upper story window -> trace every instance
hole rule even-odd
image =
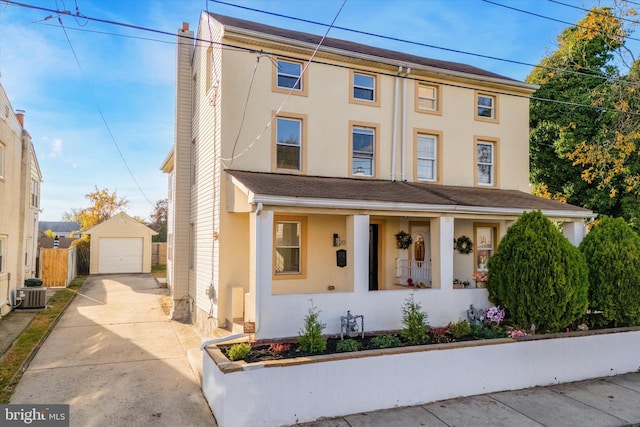
[[[476,184],[480,186],[496,186],[496,161],[497,141],[476,140]]]
[[[272,129],[272,170],[285,170],[289,172],[305,172],[305,148],[304,146],[306,138],[306,115],[292,114],[286,113],[276,117],[274,125]]]
[[[274,66],[274,71],[273,75],[272,90],[276,92],[286,93],[290,93],[294,95],[307,95],[306,72],[303,76],[303,63],[290,60],[277,59]]]
[[[498,122],[498,111],[497,98],[495,95],[479,92],[476,91],[476,112],[475,116],[476,120],[486,121],[493,122]]]
[[[429,84],[418,82],[416,82],[415,109],[418,112],[436,114],[441,114],[441,99],[440,101],[441,86],[436,84]]]
[[[5,262],[6,256],[5,257],[6,250],[6,236],[1,236],[0,234],[0,273],[2,273],[6,272],[6,260]]]
[[[1,143],[0,144],[0,180],[5,178],[5,145]]]
[[[305,271],[305,248],[306,218],[302,217],[283,217],[275,216],[274,221],[274,255],[273,264],[274,278],[279,279],[292,279],[304,277]]]
[[[212,85],[212,78],[213,56],[213,50],[212,46],[209,46],[206,53],[206,90],[207,92],[211,89]]]
[[[379,106],[380,105],[379,98],[379,85],[378,78],[372,74],[356,72],[352,70],[351,73],[351,85],[350,102],[359,104]]]
[[[358,124],[352,124],[351,129],[351,172],[352,176],[367,177],[371,177],[375,176],[377,141],[377,129],[373,126],[361,126]]]
[[[420,131],[416,131],[415,140],[415,160],[416,180],[423,181],[435,182],[439,181],[440,167],[440,135],[437,133],[424,133]]]
[[[31,207],[37,208],[39,207],[40,195],[40,187],[39,183],[36,179],[32,179],[31,182]]]

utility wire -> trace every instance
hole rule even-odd
[[[140,192],[148,203],[153,207],[156,207],[149,199],[139,184],[129,166],[114,136],[98,102],[84,71],[77,54],[72,44],[62,20],[60,16],[58,16],[58,20],[68,43],[71,51],[80,70],[89,92],[93,100],[97,110],[120,157],[129,174]]]

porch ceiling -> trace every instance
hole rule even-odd
[[[249,203],[261,203],[269,205],[373,209],[388,210],[409,210],[451,213],[487,213],[512,215],[532,210],[541,210],[545,215],[574,218],[586,218],[595,216],[592,211],[576,206],[539,197],[520,191],[470,187],[451,186],[423,183],[368,179],[308,176],[234,170],[225,170],[231,177],[234,184],[248,194]]]

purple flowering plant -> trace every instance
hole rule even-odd
[[[505,314],[505,310],[500,308],[499,306],[495,306],[485,309],[484,313],[485,315],[485,319],[496,324],[500,324],[504,319]]]

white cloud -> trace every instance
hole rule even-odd
[[[50,144],[50,148],[49,157],[58,157],[62,154],[63,144],[62,140],[58,138],[56,138],[52,140]]]

